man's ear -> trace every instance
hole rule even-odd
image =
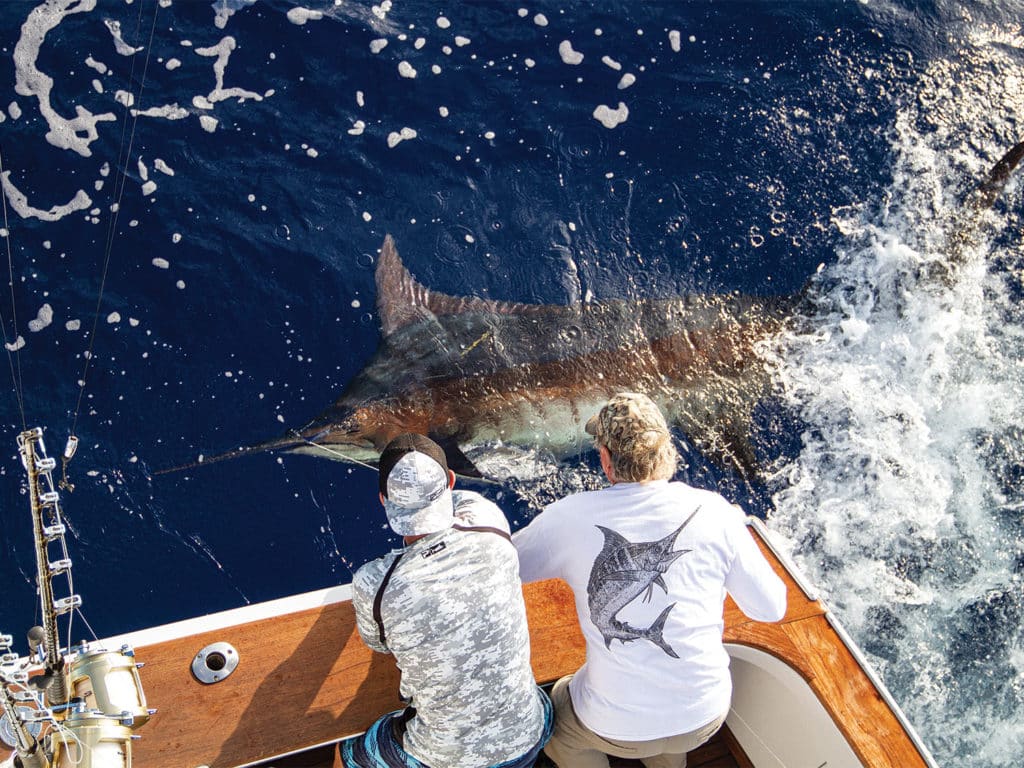
[[[453,470],[448,470],[449,477],[449,481],[448,485],[449,489],[453,489],[455,485],[456,480],[456,476]]]
[[[379,497],[382,507],[385,503],[385,498],[383,494],[384,493],[379,493]]]
[[[599,448],[600,463],[607,478],[612,484],[616,483],[614,472],[612,459],[610,451],[606,446],[602,445]]]

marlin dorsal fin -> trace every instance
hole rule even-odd
[[[552,309],[543,305],[505,302],[468,297],[456,297],[430,290],[415,279],[402,262],[391,236],[387,234],[383,244],[375,275],[377,295],[377,307],[382,333],[385,337],[406,326],[433,316],[460,314],[466,312],[481,312],[510,315],[536,315]]]
[[[384,241],[375,274],[377,297],[377,308],[380,321],[382,334],[386,337],[397,330],[422,318],[429,313],[431,292],[414,278],[402,262],[391,236],[387,235]]]

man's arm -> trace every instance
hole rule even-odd
[[[383,653],[390,653],[387,644],[380,641],[380,630],[373,614],[373,605],[384,574],[395,554],[392,554],[370,562],[358,569],[353,578],[352,593],[358,631],[364,643],[372,650]]]
[[[774,622],[782,619],[786,610],[786,589],[785,585],[762,554],[751,533],[743,523],[739,522],[739,530],[734,531],[735,557],[725,583],[726,589],[746,616],[757,621]]]
[[[551,556],[550,545],[551,533],[548,519],[543,511],[527,526],[513,534],[512,541],[518,552],[520,567],[520,579],[525,583],[556,577],[560,575],[554,566],[554,561]]]

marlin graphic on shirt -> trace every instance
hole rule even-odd
[[[692,550],[672,550],[675,540],[700,509],[699,506],[677,529],[662,539],[650,542],[631,542],[615,531],[600,525],[596,526],[604,534],[604,545],[594,562],[587,588],[591,619],[601,632],[607,648],[613,639],[619,639],[624,643],[639,639],[649,640],[674,659],[679,657],[662,635],[667,618],[675,603],[666,607],[652,624],[646,629],[637,628],[616,619],[618,612],[646,591],[644,601],[649,602],[655,584],[668,591],[662,576],[679,557]]]

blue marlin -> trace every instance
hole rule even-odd
[[[785,328],[802,302],[801,296],[753,296],[736,293],[687,295],[675,298],[581,302],[565,306],[518,303],[439,293],[418,282],[403,263],[392,236],[384,239],[375,274],[381,341],[373,358],[348,384],[337,400],[306,426],[269,442],[208,458],[206,463],[259,451],[279,449],[336,459],[373,463],[389,440],[405,431],[427,434],[444,447],[452,469],[467,477],[483,476],[466,454],[470,449],[497,444],[546,450],[560,460],[579,454],[591,446],[582,425],[611,395],[625,390],[646,393],[661,407],[669,422],[709,459],[751,481],[759,476],[759,462],[751,443],[752,413],[772,387],[771,367],[763,352]],[[983,212],[994,203],[1024,155],[1023,142],[1007,152],[963,205],[960,219],[952,224],[947,260],[934,282],[949,280],[977,235]]]
[[[697,512],[699,506],[677,529],[662,539],[650,542],[631,542],[615,531],[600,525],[596,526],[604,535],[604,544],[593,565],[587,587],[591,620],[602,633],[606,646],[610,648],[613,639],[629,642],[639,639],[649,640],[671,657],[678,658],[677,654],[663,638],[664,625],[675,603],[668,605],[648,628],[640,629],[618,620],[616,614],[644,592],[644,602],[650,602],[655,584],[668,592],[663,576],[677,559],[691,550],[687,549],[673,550],[675,540]]]
[[[758,464],[749,437],[752,410],[769,390],[771,376],[757,346],[779,332],[794,307],[794,297],[705,294],[661,300],[587,302],[564,306],[515,303],[440,294],[419,283],[404,265],[390,235],[384,241],[376,269],[377,309],[383,339],[368,365],[352,379],[337,401],[297,434],[300,441],[284,439],[281,445],[303,453],[373,462],[389,439],[408,430],[428,435],[445,448],[452,469],[468,477],[482,474],[465,455],[468,448],[489,443],[544,449],[560,459],[584,452],[592,444],[582,425],[612,395],[621,391],[644,392],[659,404],[669,420],[713,460],[752,476]]]

